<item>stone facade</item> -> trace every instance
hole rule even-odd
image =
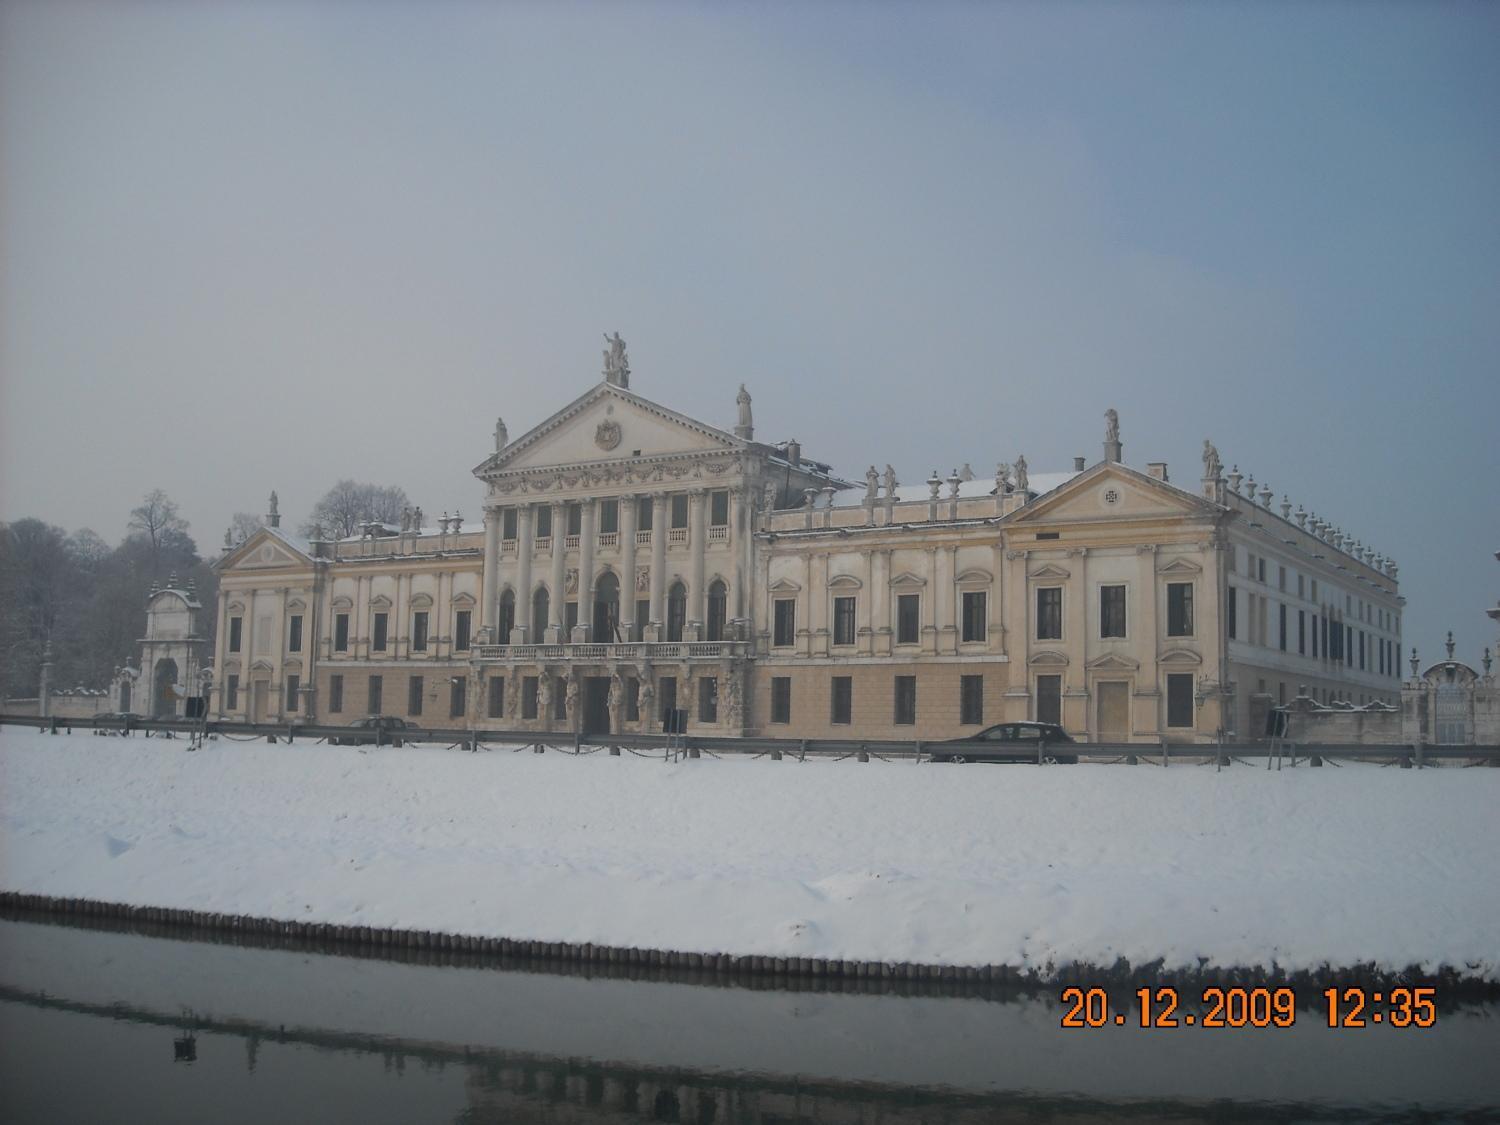
[[[513,442],[499,422],[493,452],[473,471],[483,487],[482,520],[371,526],[344,542],[308,542],[267,526],[222,558],[213,713],[236,720],[348,722],[377,710],[428,725],[571,731],[659,731],[665,710],[683,711],[691,733],[937,740],[1013,719],[1059,721],[1077,738],[1104,741],[1211,741],[1223,733],[1250,736],[1252,695],[1275,697],[1285,682],[1314,684],[1331,698],[1396,702],[1400,606],[1394,565],[1261,495],[1245,495],[1206,444],[1203,481],[1191,491],[1170,483],[1165,463],[1140,471],[1123,464],[1118,415],[1109,412],[1101,461],[1060,473],[1030,474],[1024,455],[981,480],[969,468],[902,487],[890,466],[869,469],[858,487],[802,455],[800,442],[756,443],[749,394],[740,387],[732,430],[707,426],[631,391],[622,341],[611,340],[604,381]]]

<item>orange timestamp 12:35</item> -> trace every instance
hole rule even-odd
[[[1295,1025],[1299,1004],[1296,991],[1289,987],[1203,987],[1189,1011],[1178,988],[1168,986],[1136,988],[1127,1010],[1115,1010],[1105,988],[1071,986],[1062,990],[1062,1029],[1079,1029],[1129,1025],[1142,1028],[1204,1027],[1209,1028],[1286,1028]],[[1328,1028],[1354,1028],[1384,1025],[1400,1028],[1433,1026],[1437,1021],[1436,988],[1403,986],[1379,990],[1361,987],[1329,987],[1319,995]]]

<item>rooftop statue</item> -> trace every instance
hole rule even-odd
[[[1204,465],[1204,479],[1216,479],[1222,474],[1222,464],[1218,450],[1209,439],[1204,439],[1202,458]]]
[[[1118,413],[1114,408],[1110,408],[1105,411],[1106,427],[1105,440],[1111,442],[1119,442],[1119,420]]]
[[[612,336],[606,332],[604,337],[609,346],[604,352],[604,374],[606,381],[624,387],[629,386],[629,363],[626,351],[626,343],[616,331]]]

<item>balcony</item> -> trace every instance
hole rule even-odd
[[[586,644],[475,645],[471,651],[477,660],[513,664],[563,663],[604,664],[620,662],[702,660],[719,660],[746,656],[749,652],[750,641],[692,641],[688,642],[651,642]]]
[[[576,534],[570,534],[564,537],[564,549],[570,551],[578,549],[580,544],[580,536]]]
[[[602,548],[615,548],[618,546],[619,536],[619,532],[601,532],[598,536],[598,545]]]
[[[501,540],[500,548],[502,555],[513,555],[517,553],[518,549],[518,544],[516,538],[507,538]]]
[[[689,529],[685,527],[679,528],[669,528],[667,542],[669,546],[678,546],[687,544],[688,540],[688,533]]]
[[[543,552],[547,552],[551,550],[552,540],[550,536],[540,536],[535,539],[534,544],[534,550],[539,553]]]
[[[635,543],[639,546],[650,546],[652,539],[652,531],[649,529],[636,531],[635,536]]]
[[[727,542],[729,537],[729,525],[711,525],[708,529],[708,533],[707,537],[709,542]]]

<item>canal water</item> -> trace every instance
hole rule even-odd
[[[834,988],[826,991],[545,972],[483,963],[432,964],[286,948],[263,948],[15,919],[0,921],[0,1120],[7,1122],[494,1122],[879,1123],[887,1125],[1029,1121],[1387,1121],[1500,1120],[1500,1005],[1440,1000],[1434,1027],[1328,1028],[1320,1002],[1298,1009],[1292,1027],[1140,1029],[1126,994],[1113,997],[1127,1024],[1064,1030],[1058,991],[929,995]]]

